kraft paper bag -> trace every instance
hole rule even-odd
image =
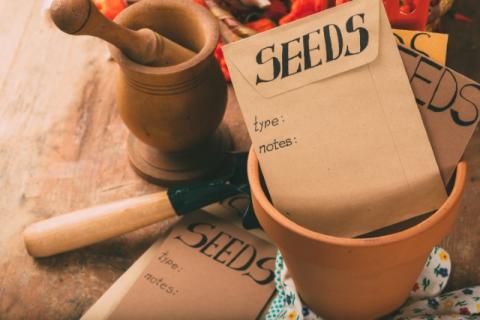
[[[480,84],[449,68],[439,64],[432,59],[416,51],[399,44],[400,53],[409,79],[434,152],[444,183],[448,183],[472,136],[479,122],[480,90]]]
[[[349,237],[360,235],[439,208],[446,198],[446,192],[387,18],[382,2],[378,0],[356,0],[223,47],[224,53],[238,100],[274,206],[293,221],[310,229],[331,235]]]
[[[109,318],[130,291],[131,288],[144,273],[146,269],[158,256],[158,252],[161,252],[164,243],[168,238],[170,230],[165,230],[150,248],[137,260],[133,264],[89,309],[81,318],[81,320],[105,320]],[[220,219],[222,219],[257,238],[261,239],[271,244],[271,242],[263,231],[258,229],[243,230],[240,214],[244,212],[250,203],[249,199],[240,194],[224,200],[219,203],[212,204],[197,212],[208,214]],[[172,227],[177,220],[174,219],[167,221],[165,227]],[[255,300],[260,307],[265,303],[257,296]],[[158,314],[157,318],[161,318],[162,308],[157,308]],[[272,244],[273,255],[277,251]],[[271,283],[271,291],[274,292],[274,287]],[[240,300],[246,297],[240,295]],[[264,319],[264,316],[260,316],[259,319]],[[262,311],[268,310],[267,306]]]
[[[256,319],[274,292],[274,277],[276,248],[271,244],[258,238],[228,221],[216,218],[200,211],[183,216],[173,229],[168,237],[158,249],[155,256],[146,267],[108,318],[112,320],[131,319]]]

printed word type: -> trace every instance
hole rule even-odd
[[[283,116],[278,117],[274,117],[270,119],[262,120],[258,120],[256,115],[255,117],[254,126],[255,133],[256,132],[261,133],[270,127],[274,127],[278,126],[281,122],[285,122],[283,118]]]

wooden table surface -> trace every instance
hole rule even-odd
[[[114,76],[115,64],[106,60],[106,50],[104,44],[90,37],[73,38],[46,24],[41,14],[41,1],[23,0],[0,1],[0,254],[0,319],[76,319],[145,251],[162,230],[161,225],[154,225],[88,248],[50,258],[34,260],[26,253],[21,236],[22,230],[31,222],[81,208],[156,191],[158,187],[148,184],[137,177],[128,164],[125,147],[126,130],[115,109],[114,94]],[[477,130],[465,154],[470,167],[469,179],[459,220],[453,232],[443,243],[452,256],[454,267],[449,287],[453,289],[480,283],[480,152],[480,135]],[[480,81],[480,6],[477,0],[458,0],[455,8],[475,19],[473,23],[458,22],[448,17],[444,19],[443,29],[450,34],[448,65],[476,80]],[[236,131],[245,133],[231,89],[227,122],[236,126]]]

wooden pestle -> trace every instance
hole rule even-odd
[[[102,39],[117,47],[127,56],[132,60],[142,65],[157,66],[169,66],[181,63],[189,59],[196,53],[160,35],[156,32],[150,29],[146,28],[135,31],[117,24],[111,21],[98,11],[96,5],[89,0],[54,0],[50,8],[50,12],[52,19],[59,29],[69,34],[76,35],[91,35]]]

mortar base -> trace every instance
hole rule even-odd
[[[231,147],[231,138],[227,126],[220,126],[210,139],[203,143],[191,149],[179,152],[163,152],[142,142],[132,134],[129,135],[127,143],[129,160],[132,167],[138,175],[149,182],[159,185],[168,186],[186,183],[203,178],[219,169],[225,157],[225,152]]]

